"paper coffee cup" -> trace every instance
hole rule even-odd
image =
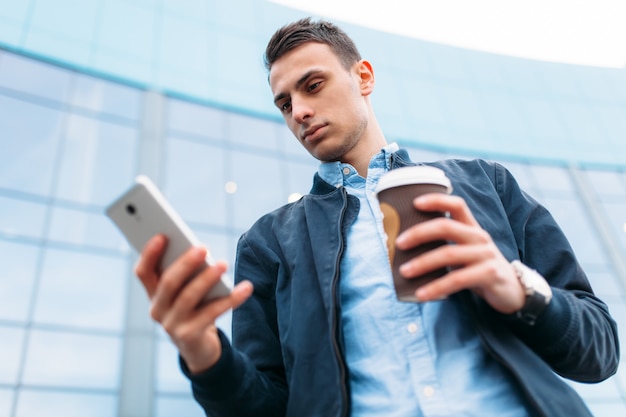
[[[387,235],[387,246],[394,284],[398,300],[416,302],[415,292],[420,286],[447,273],[448,269],[443,268],[429,272],[421,276],[412,278],[405,278],[399,274],[399,266],[425,252],[445,244],[445,241],[434,241],[406,250],[396,249],[395,244],[396,237],[410,227],[416,224],[439,217],[446,216],[441,212],[426,212],[417,210],[413,204],[413,200],[418,196],[429,193],[441,193],[450,194],[452,190],[451,182],[442,170],[434,167],[426,166],[412,166],[392,170],[381,177],[375,191],[384,217],[383,222],[385,231]]]

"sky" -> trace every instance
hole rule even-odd
[[[424,40],[471,49],[544,61],[612,68],[624,68],[626,64],[626,0],[383,0],[270,0],[276,3],[298,9],[339,22],[346,22]]]

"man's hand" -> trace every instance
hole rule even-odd
[[[480,227],[463,199],[459,197],[440,194],[428,194],[415,199],[414,205],[418,210],[449,212],[451,218],[438,218],[413,226],[397,237],[396,244],[398,248],[405,250],[426,242],[437,240],[445,240],[452,243],[442,246],[415,258],[401,266],[400,273],[408,279],[445,266],[452,267],[451,271],[444,276],[429,283],[417,290],[416,295],[420,301],[429,301],[444,298],[449,295],[464,289],[469,289],[478,294],[497,311],[507,314],[520,310],[525,303],[525,292],[513,268],[497,247],[488,233]]]
[[[216,299],[206,304],[199,305],[205,294],[217,283],[227,268],[225,263],[219,262],[205,269],[188,283],[189,276],[200,267],[205,260],[207,249],[200,247],[191,248],[164,271],[160,272],[157,267],[167,245],[167,238],[158,234],[147,243],[136,266],[135,271],[146,291],[151,302],[150,314],[154,320],[161,324],[172,340],[192,373],[199,373],[213,366],[221,356],[221,346],[215,323],[216,319],[230,309],[238,308],[252,293],[252,284],[246,280],[235,287],[230,295]]]

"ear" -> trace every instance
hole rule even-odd
[[[358,72],[360,79],[360,89],[363,96],[368,96],[373,92],[375,81],[374,72],[371,63],[365,60],[361,60],[358,64]]]

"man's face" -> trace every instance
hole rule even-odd
[[[356,146],[364,133],[368,124],[368,109],[364,95],[361,89],[360,64],[356,62],[349,71],[344,67],[328,45],[310,41],[298,47],[281,57],[272,65],[269,78],[275,104],[281,112],[289,128],[311,155],[322,161],[346,161],[346,154]]]

